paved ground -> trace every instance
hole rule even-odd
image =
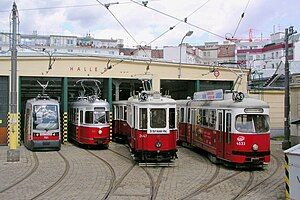
[[[281,142],[272,141],[271,149],[272,153],[271,162],[264,170],[236,170],[212,164],[204,157],[191,150],[180,146],[178,154],[179,158],[175,163],[176,167],[141,167],[132,161],[129,151],[123,144],[112,143],[108,150],[97,150],[83,149],[70,144],[63,145],[61,151],[35,152],[28,151],[24,146],[20,146],[21,158],[20,162],[12,163],[6,162],[8,146],[0,146],[0,199],[121,199],[155,199],[159,200],[176,199],[284,199],[284,185],[283,181],[284,173],[284,157],[281,147]]]

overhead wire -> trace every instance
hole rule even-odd
[[[37,11],[42,10],[57,9],[68,8],[72,8],[81,7],[79,8],[86,7],[90,7],[99,5],[97,4],[83,4],[81,5],[69,5],[61,6],[45,7],[35,8],[31,8],[17,9],[20,11]],[[2,12],[10,12],[10,10],[0,10],[0,14]]]
[[[133,0],[130,0],[133,2],[141,6],[149,9],[159,13],[168,17],[174,19],[178,21],[183,22],[191,26],[201,30],[215,36],[226,40],[227,39],[223,36],[206,29],[203,28],[188,22],[186,18],[184,19],[183,20],[171,15],[164,12],[158,10],[154,8],[150,7],[146,5],[145,7],[145,5]]]
[[[44,10],[57,9],[70,8],[74,8],[91,7],[99,5],[97,4],[79,4],[75,5],[70,5],[56,6],[42,7],[32,8],[28,8],[18,9],[18,11],[35,11]],[[133,2],[129,1],[123,1],[125,2],[121,2],[109,3],[107,4],[129,4]],[[0,13],[9,12],[12,10],[0,10]],[[161,1],[159,0],[153,0],[150,2],[157,1]]]
[[[169,27],[169,29],[168,29],[162,33],[157,37],[155,38],[146,45],[148,46],[152,44],[152,43],[160,38],[164,35],[168,33],[168,32],[172,30],[178,25],[183,22],[181,21],[180,21],[173,26]],[[210,0],[207,0],[206,2],[201,5],[186,17],[186,19],[193,15],[196,12],[207,4]],[[131,52],[129,53],[132,54],[136,51],[138,50],[136,49],[135,49]]]
[[[142,49],[145,54],[149,59],[150,63],[149,63],[146,61],[145,61],[147,65],[147,68],[145,69],[149,69],[148,68],[151,63],[151,57],[149,57],[149,56],[146,52],[144,48],[140,45],[139,44],[135,38],[133,36],[121,22],[114,14],[109,8],[110,5],[104,4],[100,1],[98,0],[96,0],[99,4],[106,8],[113,17],[125,31],[138,46]],[[121,63],[120,61],[119,63]],[[114,66],[116,66],[115,64]],[[147,70],[146,71],[147,73]]]

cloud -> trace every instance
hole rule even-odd
[[[248,0],[228,0],[224,1],[214,0],[172,0],[148,1],[148,7],[140,6],[127,0],[119,0],[117,5],[112,5],[107,9],[93,0],[80,1],[78,0],[53,0],[49,1],[31,0],[16,0],[19,11],[21,33],[30,33],[35,30],[42,34],[64,34],[82,36],[89,32],[96,38],[116,38],[124,39],[125,44],[131,46],[138,44],[147,44],[157,38],[151,45],[160,47],[168,45],[178,45],[187,31],[191,30],[195,31],[192,36],[185,38],[185,42],[201,45],[207,40],[214,41],[222,41],[225,35],[233,34],[244,10]],[[236,37],[248,37],[249,28],[253,28],[256,35],[262,32],[266,35],[272,32],[272,26],[280,24],[283,28],[291,25],[295,25],[295,29],[300,28],[299,14],[300,6],[297,0],[282,1],[278,0],[273,0],[257,1],[251,0],[248,7],[236,33]],[[9,20],[10,12],[0,12],[0,31],[9,31]],[[13,1],[0,0],[1,10],[11,10]],[[178,21],[166,15],[170,15],[179,19],[183,19],[193,13],[186,21],[196,26],[191,26],[185,23],[178,23]],[[113,15],[119,20],[129,33],[133,36],[137,43],[129,35],[113,16]],[[98,0],[104,3],[115,2],[110,0]],[[202,30],[201,28],[219,35],[219,37]],[[29,8],[41,8],[32,11],[24,10]],[[178,24],[173,30],[168,31],[168,28]],[[194,11],[205,3],[205,5],[194,13]],[[162,37],[158,38],[163,32],[167,32]],[[43,8],[57,7],[50,9]]]

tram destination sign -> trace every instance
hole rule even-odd
[[[194,95],[193,99],[196,100],[223,100],[223,90],[221,89],[217,89],[219,90],[211,90],[207,91],[195,92]]]

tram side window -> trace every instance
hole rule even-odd
[[[132,125],[132,110],[130,106],[128,109],[127,107],[127,117],[129,125]]]
[[[184,122],[184,108],[180,108],[180,122]]]
[[[85,123],[90,124],[94,123],[93,122],[93,111],[86,111],[85,114]]]
[[[114,104],[113,109],[113,119],[116,120],[117,119],[116,116],[116,106]]]
[[[74,122],[77,123],[78,123],[78,116],[79,112],[78,114],[78,109],[75,109],[74,107]]]
[[[227,118],[226,123],[226,130],[227,136],[226,140],[228,140],[225,142],[230,143],[231,141],[231,113],[227,113],[226,116],[226,120]]]
[[[124,115],[124,120],[127,120],[127,108],[128,107],[124,106],[124,112],[123,117]]]
[[[222,134],[221,133],[223,132],[223,117],[222,112],[219,112],[218,115],[218,123],[219,121],[218,126],[220,133],[219,135],[218,133],[219,137],[218,138],[219,142],[222,142]]]
[[[119,116],[119,106],[116,106],[116,119],[120,119]]]
[[[202,125],[204,126],[208,126],[208,121],[209,123],[208,116],[209,118],[208,114],[208,110],[204,109],[202,111]]]
[[[120,110],[119,114],[121,115],[119,117],[122,121],[123,117],[123,106],[120,106]]]
[[[84,111],[80,110],[80,124],[84,123],[83,122],[83,112]]]
[[[139,111],[139,129],[147,129],[147,108],[140,108]]]
[[[170,108],[169,111],[169,128],[175,128],[175,123],[176,125],[175,118],[175,108]]]
[[[137,110],[135,106],[133,108],[133,127],[136,128],[137,124]]]
[[[216,125],[216,111],[215,110],[211,110],[210,112],[209,119],[209,127],[213,129],[215,129]]]
[[[190,123],[190,108],[188,108],[187,115],[187,122]]]
[[[110,120],[110,112],[109,111],[105,111],[106,115],[106,121],[107,123],[110,122],[108,123],[112,122]]]

